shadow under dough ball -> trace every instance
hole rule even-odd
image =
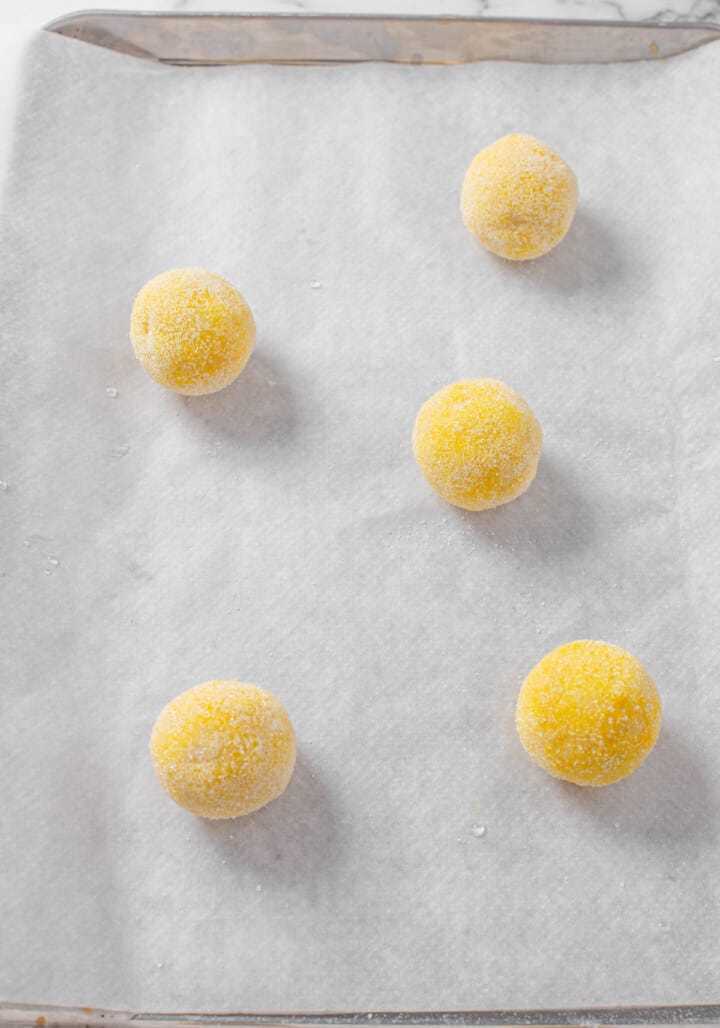
[[[478,153],[469,166],[463,184],[461,198],[461,212],[464,224],[490,252],[505,259],[517,261],[528,260],[547,254],[563,239],[571,225],[577,205],[578,191],[576,177],[568,164],[541,141],[529,135],[514,134],[503,137]]]
[[[164,387],[184,395],[202,395],[216,392],[232,383],[244,368],[254,348],[256,332],[252,312],[242,296],[225,278],[199,268],[181,268],[165,272],[150,280],[141,290],[134,303],[131,319],[131,341],[137,358],[147,373]]]

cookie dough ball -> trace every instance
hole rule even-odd
[[[578,200],[578,189],[575,175],[567,163],[537,138],[520,134],[511,134],[503,137],[478,153],[469,166],[462,188],[461,211],[464,224],[490,252],[510,260],[528,260],[542,256],[554,248],[565,236],[573,220]]]
[[[270,693],[257,686],[233,681],[210,681],[187,690],[170,702],[159,715],[152,731],[150,747],[155,770],[162,786],[174,801],[192,813],[211,819],[231,818],[251,813],[282,794],[292,775],[296,758],[295,736],[289,716],[282,704]]]
[[[149,375],[166,388],[185,395],[201,395],[215,392],[229,385],[243,370],[253,350],[256,332],[253,316],[244,298],[221,276],[196,268],[182,268],[165,272],[150,280],[141,290],[134,303],[131,320],[131,340],[136,356]]]
[[[424,476],[442,498],[458,507],[474,511],[493,508],[517,498],[529,487],[535,476],[542,446],[542,429],[525,400],[507,385],[494,379],[476,378],[457,382],[443,388],[428,399],[419,411],[413,431],[413,449],[418,464]]]
[[[627,651],[604,642],[576,641],[559,647],[547,655],[531,670],[520,691],[516,713],[516,724],[523,745],[533,761],[553,776],[583,786],[603,786],[621,780],[637,769],[649,754],[658,738],[661,724],[661,702],[655,685],[641,663]]]

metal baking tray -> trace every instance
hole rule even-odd
[[[169,14],[90,11],[67,15],[45,26],[50,32],[141,59],[182,66],[260,63],[286,65],[382,62],[409,64],[458,64],[486,60],[550,63],[597,63],[665,59],[720,39],[720,25],[711,22],[662,24],[625,21],[520,20],[462,17],[392,17],[349,15]],[[532,1026],[583,1026],[720,1025],[720,993],[716,1004],[531,1010],[397,1011],[322,1012],[273,1014],[251,1013],[137,1013],[82,1007],[55,1007],[0,1001],[0,1026],[60,1028],[116,1028],[244,1025],[248,1028],[335,1028],[379,1025],[385,1028],[451,1028]]]
[[[393,17],[350,15],[161,14],[90,11],[68,15],[47,25],[48,31],[143,59],[178,65],[221,65],[251,63],[290,64],[325,64],[375,62],[410,64],[457,64],[488,60],[549,63],[603,63],[672,57],[720,38],[720,24],[674,23],[670,25],[625,21],[507,20],[464,17]]]
[[[0,1004],[0,1025],[16,1028],[161,1028],[229,1028],[234,1025],[249,1028],[373,1028],[503,1028],[566,1027],[591,1028],[674,1025],[717,1026],[720,1022],[720,1004],[683,1006],[627,1007],[545,1010],[427,1011],[403,1012],[342,1012],[267,1014],[255,1013],[137,1013],[110,1011],[86,1007],[72,1008],[8,1004]]]

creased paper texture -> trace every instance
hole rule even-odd
[[[718,1001],[720,760],[717,662],[720,432],[718,48],[655,64],[561,68],[520,66],[170,69],[39,33],[26,48],[2,204],[0,292],[3,654],[0,993],[8,999],[152,1009],[444,1008]],[[665,723],[658,747],[635,777],[605,790],[581,790],[549,779],[525,757],[513,727],[514,702],[525,674],[551,647],[581,637],[625,645],[645,663],[664,697]],[[256,682],[278,694],[293,716],[301,751],[296,776],[282,799],[244,821],[208,824],[173,806],[154,780],[147,747],[154,716],[175,693],[215,676]],[[525,396],[544,427],[544,450],[535,484],[511,506],[472,516],[442,504],[412,461],[410,437],[417,408],[439,386],[470,375],[501,378]],[[190,264],[226,275],[250,301],[258,326],[257,350],[237,383],[216,396],[186,400],[158,388],[135,363],[127,333],[134,294],[156,272]],[[460,223],[459,192],[466,165],[480,148],[508,131],[532,132],[572,164],[582,193],[575,224],[557,251],[533,264],[505,264],[482,251]]]

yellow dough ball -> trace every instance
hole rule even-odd
[[[254,685],[230,681],[210,681],[191,688],[172,700],[160,713],[153,728],[150,747],[155,770],[162,786],[174,801],[192,813],[211,819],[231,818],[251,813],[279,796],[290,782],[296,759],[296,745],[292,723],[284,707],[271,693]]]
[[[413,448],[416,460],[424,476],[442,498],[459,507],[474,511],[493,508],[517,498],[529,487],[535,476],[542,446],[542,429],[525,400],[507,385],[494,379],[476,378],[457,382],[441,389],[428,399],[418,413],[413,432]]]
[[[478,153],[469,166],[462,188],[461,211],[464,224],[490,252],[509,260],[526,260],[540,257],[554,248],[565,236],[574,217],[578,198],[577,178],[568,164],[541,141],[531,136],[512,134],[503,137]]]
[[[549,653],[529,673],[520,691],[516,713],[516,724],[523,745],[534,762],[553,776],[584,786],[601,786],[611,784],[629,775],[641,765],[657,741],[661,724],[661,701],[655,685],[641,663],[627,651],[604,642],[576,641],[561,646]]]
[[[149,281],[140,291],[133,306],[131,321],[131,340],[136,356],[147,373],[156,381],[167,388],[184,395],[201,395],[215,392],[229,385],[243,370],[253,350],[256,332],[251,310],[244,299],[229,282],[220,276],[198,268],[181,268],[162,273]]]

